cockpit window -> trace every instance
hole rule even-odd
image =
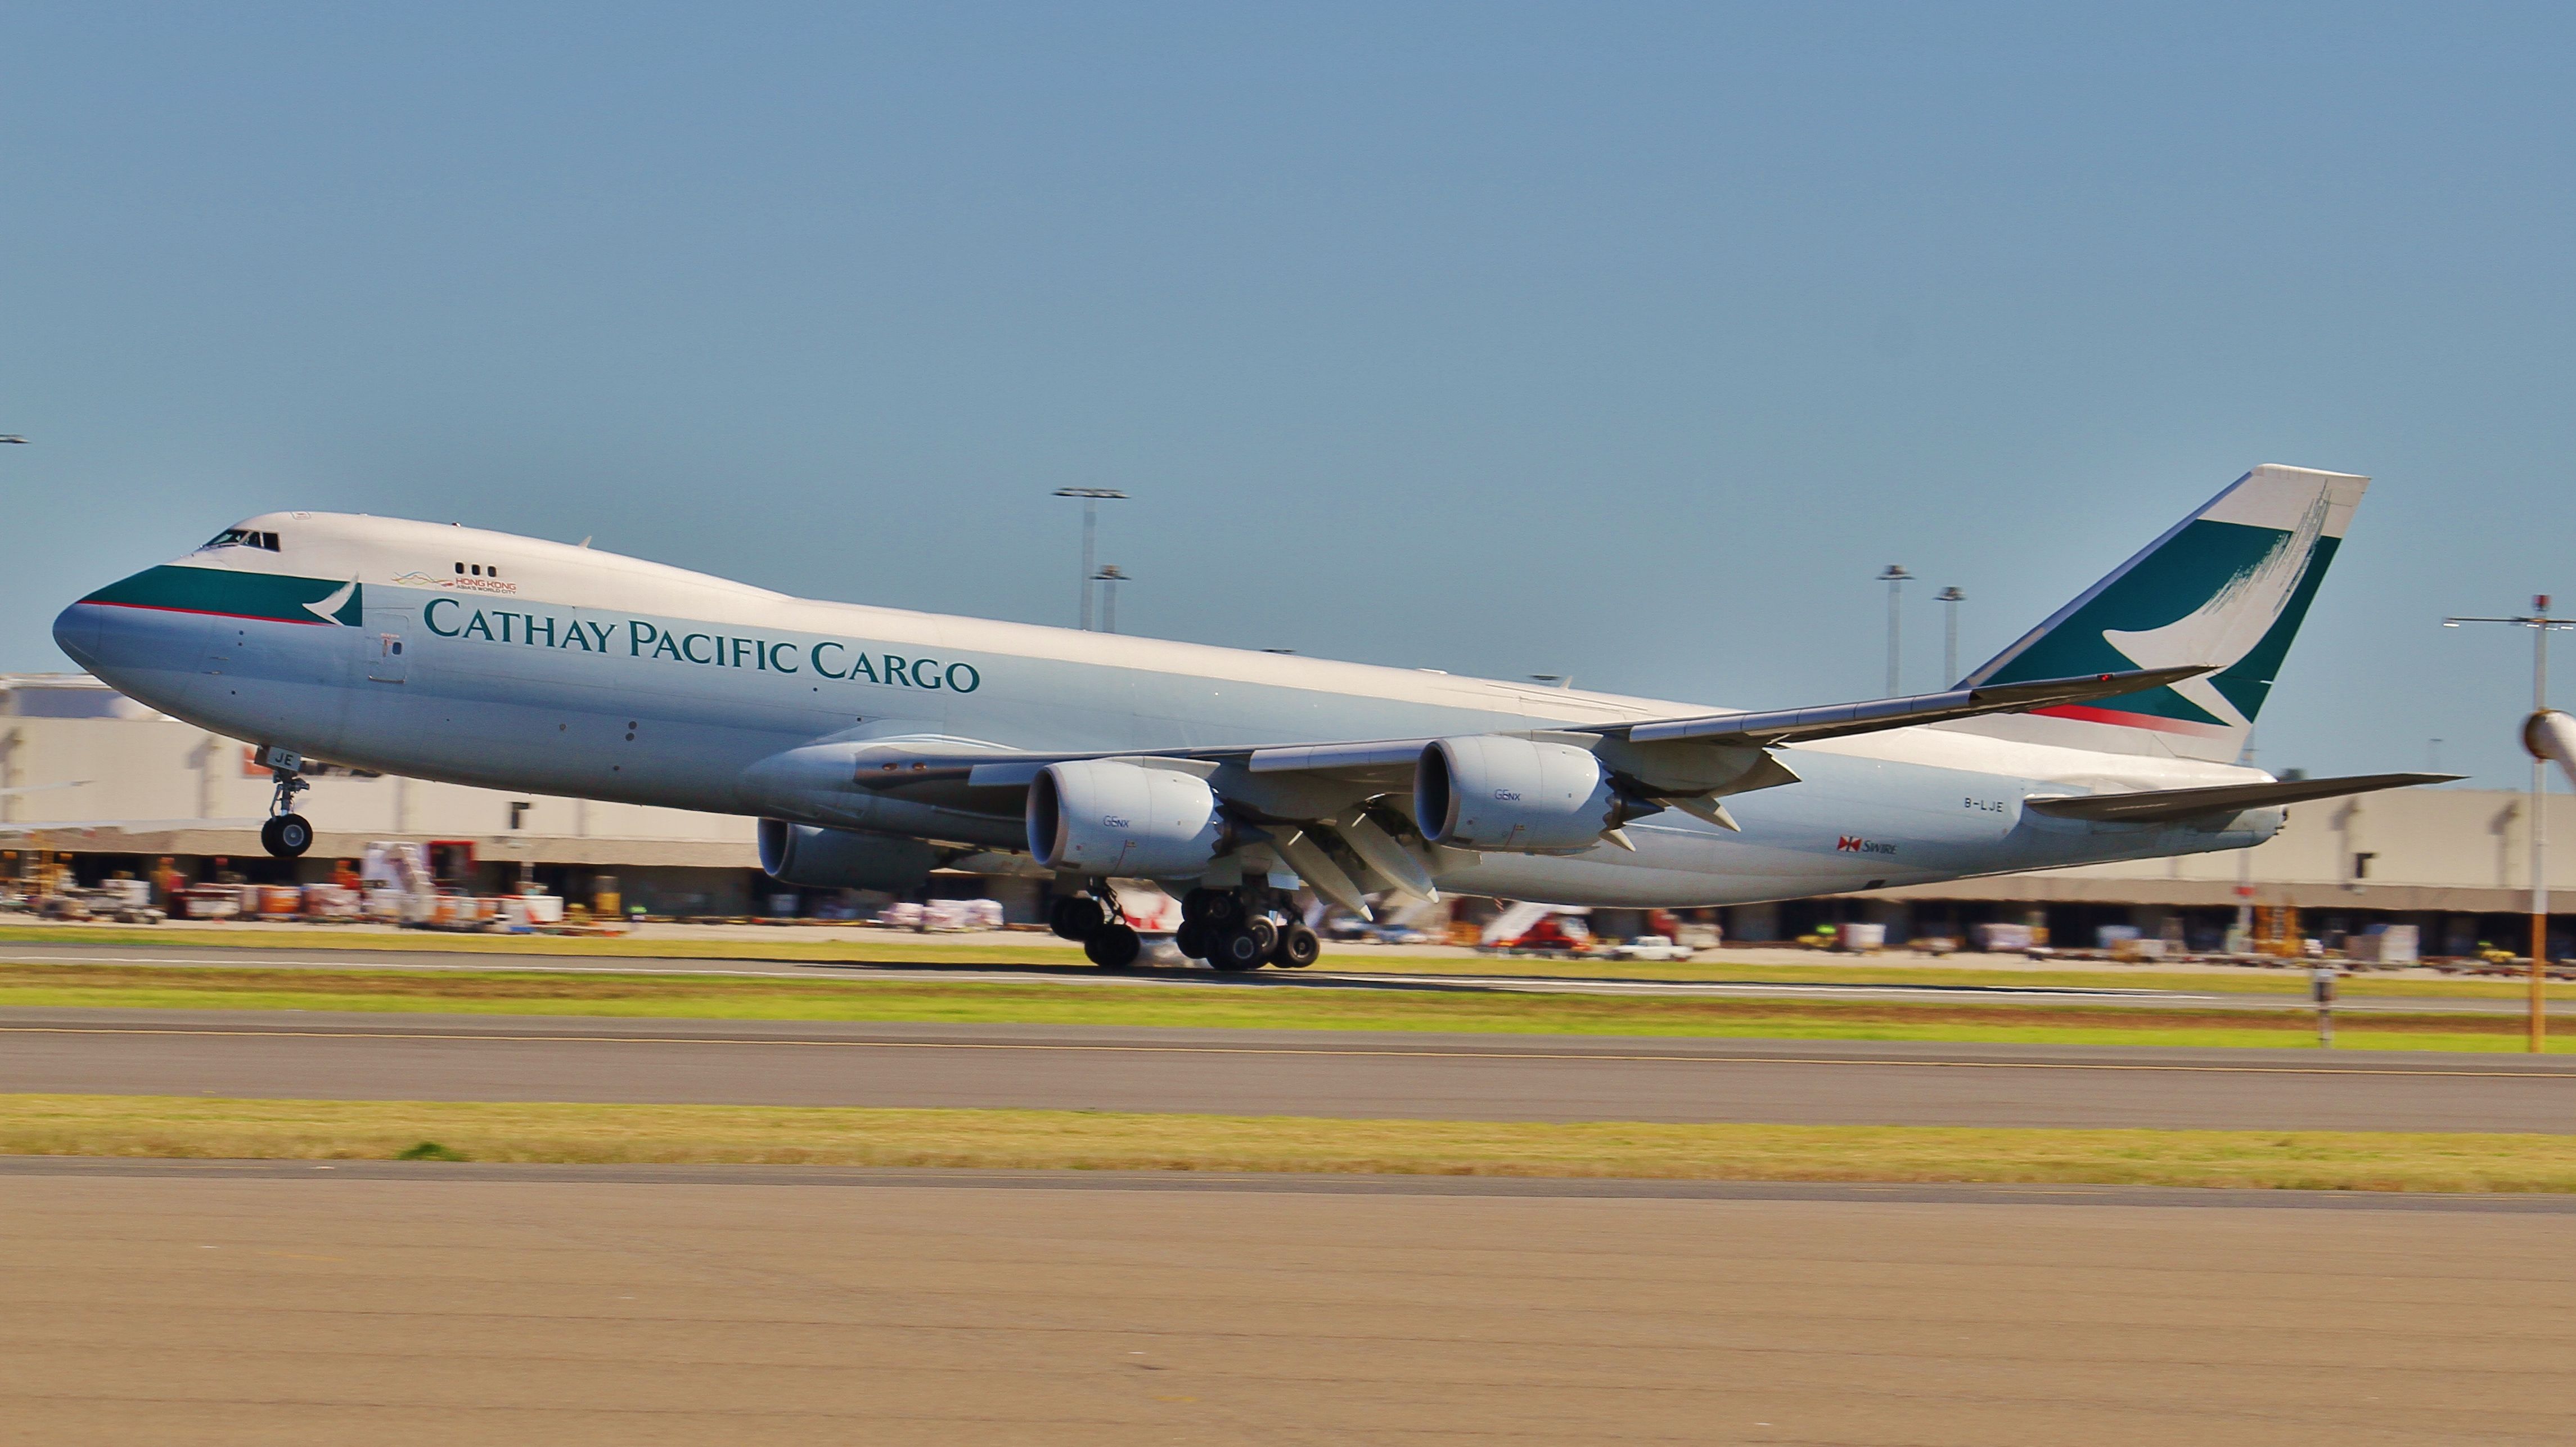
[[[274,552],[281,551],[278,536],[275,532],[229,527],[202,546],[199,551],[231,547],[252,547]]]

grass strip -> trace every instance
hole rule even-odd
[[[0,1095],[0,1154],[122,1157],[347,1160],[417,1159],[581,1163],[698,1163],[1834,1181],[2049,1183],[2437,1192],[2576,1192],[2576,1136],[2523,1134],[2017,1129],[1625,1123],[1513,1123],[1043,1111],[425,1102],[357,1102],[76,1095]]]
[[[1420,990],[1313,990],[1294,988],[1128,989],[856,979],[778,980],[707,975],[176,967],[64,963],[0,965],[0,1007],[204,1009],[881,1023],[1007,1024],[2053,1044],[2161,1045],[2212,1048],[2299,1048],[2313,1039],[2307,1012],[1939,1001],[1653,997]],[[2347,1013],[2338,1020],[2338,1042],[2348,1048],[2450,1051],[2521,1050],[2523,1021],[2508,1015]],[[2552,1049],[2576,1051],[2576,1032],[2560,1032]]]
[[[463,934],[326,927],[251,930],[0,923],[0,947],[11,943],[527,956],[606,960],[632,958],[828,963],[1089,968],[1078,948],[1046,938],[1001,945],[936,943],[896,934],[860,941],[811,940],[786,927],[759,938],[695,939],[651,935],[605,938]],[[2164,988],[2205,993],[2299,994],[2306,986],[2304,971],[2251,969],[2177,973],[2112,968],[2040,970],[1858,962],[1819,955],[1815,964],[1750,963],[1717,952],[1689,962],[1664,963],[1399,955],[1362,947],[1330,947],[1321,967],[1344,973],[1512,975],[1688,982],[1868,984],[2005,988]],[[2350,997],[2523,998],[2528,986],[2518,981],[2362,978],[2344,979],[2338,988]],[[2576,982],[2549,984],[2550,998],[2576,1003]]]

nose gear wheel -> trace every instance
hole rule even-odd
[[[269,817],[259,832],[263,847],[273,857],[288,859],[300,857],[310,849],[313,841],[313,829],[309,821],[293,810],[295,795],[310,788],[310,784],[295,770],[272,768],[273,792]]]

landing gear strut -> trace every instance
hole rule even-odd
[[[1082,942],[1087,959],[1100,968],[1115,970],[1132,966],[1141,953],[1142,943],[1136,931],[1126,924],[1113,893],[1104,881],[1092,885],[1087,893],[1057,899],[1050,911],[1050,927],[1061,937]]]
[[[269,817],[260,830],[261,844],[271,856],[286,859],[298,858],[308,851],[313,841],[313,830],[309,821],[293,810],[295,795],[310,788],[309,782],[293,769],[273,767],[271,771],[274,788]]]

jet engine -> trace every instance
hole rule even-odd
[[[1224,840],[1224,822],[1207,782],[1189,773],[1108,760],[1079,760],[1052,764],[1039,772],[1028,790],[1026,822],[1030,853],[1044,866],[1096,875],[1186,878],[1202,874]]]
[[[763,818],[757,825],[757,855],[763,870],[783,883],[816,888],[848,888],[907,893],[923,885],[938,861],[937,850],[922,841],[896,836],[794,824]]]
[[[1432,843],[1464,849],[1530,853],[1576,853],[1589,849],[1621,821],[1622,800],[1593,754],[1577,746],[1498,736],[1470,736],[1437,740],[1425,747],[1417,767],[1415,789],[1416,820]]]

